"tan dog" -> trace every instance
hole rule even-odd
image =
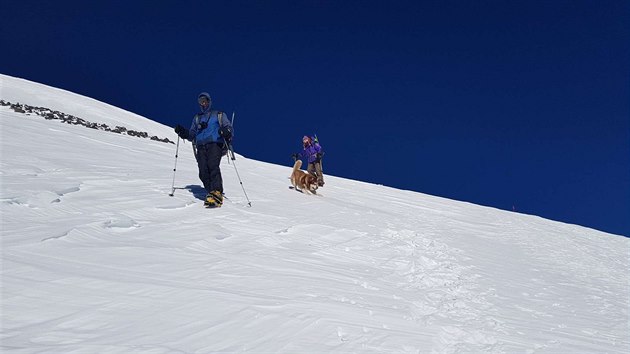
[[[318,189],[317,178],[314,176],[301,170],[302,162],[301,160],[296,160],[293,169],[291,176],[291,183],[295,189],[302,192],[307,191],[312,194],[316,194],[316,190]]]

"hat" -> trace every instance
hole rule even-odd
[[[212,100],[210,96],[207,92],[203,92],[198,95],[198,100],[201,104],[201,101],[199,101],[203,98],[207,99],[210,105],[212,102]]]

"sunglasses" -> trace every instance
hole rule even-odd
[[[203,96],[201,97],[199,97],[198,102],[200,104],[208,103],[210,102],[207,97]]]

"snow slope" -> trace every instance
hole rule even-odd
[[[307,196],[289,189],[290,166],[273,165],[239,156],[235,162],[253,206],[248,208],[233,166],[222,160],[224,183],[229,200],[220,210],[203,209],[201,189],[190,144],[181,144],[175,185],[182,188],[169,198],[176,145],[50,121],[0,107],[2,247],[1,347],[4,352],[153,353],[191,352],[320,353],[327,352],[406,353],[506,352],[513,353],[630,353],[629,302],[630,239],[591,229],[397,189],[328,176],[320,196]],[[56,109],[96,122],[121,125],[177,140],[171,128],[83,96],[1,75],[0,99]]]
[[[40,107],[44,107],[77,116],[91,122],[106,124],[113,127],[119,125],[124,126],[131,130],[144,131],[157,136],[174,136],[172,128],[156,123],[151,120],[99,101],[67,91],[20,79],[0,74],[0,99],[13,103],[20,103]]]

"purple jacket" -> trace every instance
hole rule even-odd
[[[318,159],[317,154],[322,152],[322,150],[321,146],[317,143],[313,142],[305,147],[303,151],[297,155],[301,158],[308,158],[308,163],[312,163],[317,161]]]

